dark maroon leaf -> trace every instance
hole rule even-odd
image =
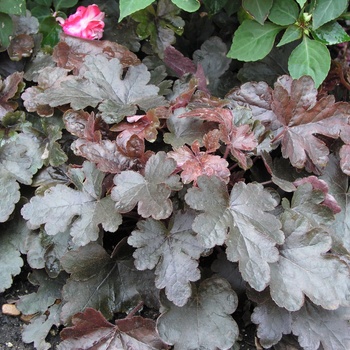
[[[167,349],[167,345],[161,341],[155,329],[155,322],[150,319],[146,319],[139,316],[117,320],[115,325],[107,321],[101,313],[92,308],[86,308],[84,312],[78,313],[72,317],[73,326],[64,329],[61,333],[61,337],[64,341],[59,346],[59,350],[87,350],[89,349],[100,350],[108,348],[111,349],[126,349],[125,346],[131,349],[154,350]]]
[[[23,80],[23,73],[15,72],[9,76],[4,80],[0,80],[0,120],[5,116],[7,112],[14,111],[18,106],[17,102],[11,100],[16,94],[21,87],[20,83],[21,84]]]
[[[63,288],[62,294],[63,298],[63,306],[61,318],[64,323],[69,322],[73,315],[84,310],[88,307],[94,308],[102,312],[102,314],[110,320],[115,312],[125,312],[138,305],[141,301],[150,308],[158,308],[158,291],[154,285],[154,273],[150,271],[138,271],[134,265],[134,259],[127,256],[128,252],[127,246],[123,246],[120,252],[124,256],[119,256],[117,252],[110,256],[102,246],[96,243],[91,243],[76,250],[72,250],[66,253],[61,259],[62,266],[70,275],[70,276]]]
[[[196,66],[194,62],[189,58],[184,56],[181,52],[174,48],[173,46],[169,45],[164,51],[164,63],[171,69],[180,77],[187,73],[192,73],[193,75],[196,71]]]
[[[9,46],[7,50],[10,57],[12,61],[18,61],[22,59],[24,57],[30,57],[33,51],[34,45],[35,45],[34,40],[32,36],[27,34],[19,34],[12,39]]]

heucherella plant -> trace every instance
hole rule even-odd
[[[295,60],[296,53],[311,61],[314,44],[325,48],[340,31],[345,39],[346,22],[336,22],[345,9],[341,0],[332,8],[320,7],[323,1],[247,1],[204,0],[114,1],[34,0],[27,2],[29,13],[10,17],[18,26],[0,62],[0,292],[15,298],[18,280],[30,272],[27,281],[38,287],[32,293],[19,296],[15,305],[23,315],[32,315],[23,329],[22,339],[39,350],[49,350],[51,343],[46,337],[52,327],[61,330],[59,349],[225,350],[251,347],[284,349],[290,346],[312,350],[348,350],[350,346],[350,186],[350,68],[345,65],[350,56],[346,45],[332,47],[333,60],[329,74],[322,84],[309,74],[295,78],[288,73],[288,62]],[[256,62],[242,63],[229,57],[231,53],[248,57],[267,56]],[[335,29],[326,35],[325,28],[330,22]],[[276,39],[280,44],[269,52]]]

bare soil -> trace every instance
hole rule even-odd
[[[0,309],[0,350],[35,350],[34,343],[29,344],[22,342],[22,333],[25,322],[22,321],[19,316],[12,316],[4,315],[1,311],[1,306]],[[7,290],[4,293],[0,293],[0,306],[7,303],[11,303],[19,299],[20,296],[37,291],[36,287],[30,284],[26,279],[26,274],[22,273],[21,275],[15,277],[12,287]],[[55,350],[60,341],[59,333],[53,330],[47,337],[47,342],[52,345],[51,349]]]

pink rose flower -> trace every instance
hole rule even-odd
[[[94,4],[87,7],[79,6],[75,14],[71,15],[65,20],[59,17],[56,18],[60,24],[64,32],[69,35],[86,39],[92,40],[101,38],[103,34],[104,24],[103,20],[104,20],[105,13],[100,11],[99,7]]]

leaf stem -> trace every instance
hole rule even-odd
[[[259,183],[264,186],[266,185],[273,184],[273,181],[271,180],[269,180],[267,181]]]
[[[142,310],[142,308],[144,304],[144,303],[142,300],[125,318],[128,319],[132,318],[141,308]]]
[[[238,163],[233,164],[231,167],[229,167],[230,172],[238,166]]]
[[[226,160],[229,154],[230,150],[230,149],[227,145],[225,152],[223,156],[223,160],[224,158]]]

